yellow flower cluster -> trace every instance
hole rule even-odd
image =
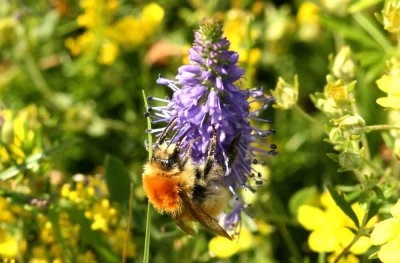
[[[399,263],[400,261],[399,253],[400,249],[400,200],[398,200],[394,207],[390,211],[392,217],[382,221],[376,224],[374,229],[371,234],[371,240],[372,244],[376,245],[381,246],[379,250],[378,255],[379,259],[384,263]]]
[[[320,30],[319,17],[318,19],[319,12],[319,8],[315,3],[308,1],[304,1],[300,6],[296,18],[297,22],[299,26],[298,32],[299,36],[302,40],[309,41],[314,40],[319,34]]]
[[[254,29],[249,32],[248,23],[252,18],[252,14],[240,9],[231,9],[226,13],[226,18],[224,24],[224,35],[228,38],[231,43],[230,48],[238,53],[240,62],[248,63],[251,65],[256,65],[260,61],[261,57],[261,52],[259,48],[255,48],[249,47],[247,39],[249,34],[253,41],[260,37],[261,34],[262,33]]]
[[[113,22],[115,16],[120,3],[116,0],[102,0],[98,1],[92,0],[81,0],[80,5],[84,11],[77,19],[78,24],[85,29],[85,32],[75,38],[68,38],[65,43],[66,47],[70,50],[71,54],[75,56],[85,53],[89,56],[97,56],[99,64],[109,65],[114,63],[120,51],[120,47],[133,48],[145,42],[156,30],[163,20],[164,14],[164,9],[156,3],[151,3],[144,6],[140,15],[138,16],[127,15]]]
[[[303,205],[299,207],[297,218],[300,224],[307,230],[312,231],[308,238],[308,242],[310,249],[316,252],[333,252],[333,259],[347,246],[351,243],[355,235],[350,229],[351,228],[356,229],[356,227],[349,217],[338,207],[328,192],[324,192],[321,197],[320,200],[323,209],[308,205]],[[371,245],[369,237],[363,236],[350,248],[350,252],[357,255],[365,253]],[[356,214],[361,223],[365,215],[365,211],[357,202],[351,206]],[[376,222],[378,218],[374,217],[368,222],[367,227],[372,227]]]
[[[38,138],[38,134],[35,130],[39,128],[39,109],[35,106],[31,105],[23,109],[16,113],[6,109],[3,112],[4,121],[0,136],[2,142],[4,143],[0,145],[0,166],[12,163],[20,164],[30,155],[41,152],[40,138]]]
[[[82,242],[81,235],[88,230],[82,231],[79,221],[74,216],[74,212],[83,211],[83,216],[89,221],[91,229],[106,234],[105,239],[110,247],[116,255],[121,255],[126,241],[126,222],[119,213],[117,208],[110,203],[105,182],[100,177],[88,176],[78,174],[73,177],[74,182],[62,184],[60,191],[60,198],[57,205],[59,209],[56,214],[49,214],[47,209],[42,210],[38,209],[33,215],[28,205],[11,204],[9,200],[0,195],[0,261],[5,258],[11,262],[28,258],[27,263],[43,263],[47,262],[62,263],[64,257],[73,258],[80,262],[89,263],[98,262],[99,258],[90,250],[82,249]],[[136,248],[131,239],[128,243],[127,255],[133,258],[136,254]],[[36,237],[34,243],[24,239],[23,234],[19,229],[29,232]],[[23,253],[30,253],[28,257]],[[73,207],[77,209],[69,211]]]
[[[91,221],[91,228],[95,231],[100,231],[107,234],[108,242],[116,253],[122,252],[126,237],[126,226],[122,223],[120,215],[117,209],[112,205],[107,197],[108,193],[106,185],[102,178],[98,176],[85,176],[81,174],[74,175],[74,183],[66,183],[61,188],[61,197],[62,197],[79,207],[80,209],[85,210],[84,216]],[[133,243],[129,241],[128,246],[128,256],[133,257],[136,253],[135,247]]]
[[[18,254],[23,252],[26,247],[26,243],[23,239],[21,235],[9,231],[8,226],[16,223],[16,219],[15,215],[11,211],[11,206],[6,198],[0,196],[0,229],[0,259],[5,258],[11,258],[9,259],[15,258]]]

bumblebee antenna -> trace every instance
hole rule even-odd
[[[177,117],[175,117],[168,125],[164,130],[157,141],[156,144],[159,145],[163,143],[165,141],[166,137],[171,130],[176,126],[177,122]]]

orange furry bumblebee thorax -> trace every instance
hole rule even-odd
[[[165,212],[169,214],[176,215],[182,211],[183,204],[179,195],[180,191],[185,191],[190,193],[194,183],[195,177],[194,173],[188,171],[192,170],[186,170],[175,173],[171,171],[165,171],[161,170],[153,163],[149,162],[144,166],[143,183],[144,191],[156,210],[161,213]],[[192,165],[188,163],[187,165]]]

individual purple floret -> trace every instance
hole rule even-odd
[[[203,20],[199,30],[195,34],[195,41],[189,52],[189,64],[180,67],[175,80],[170,80],[160,76],[156,83],[170,87],[173,92],[172,99],[161,99],[150,97],[148,99],[167,103],[167,106],[153,107],[148,108],[154,123],[161,122],[169,123],[175,119],[177,123],[174,129],[177,133],[173,140],[182,140],[182,148],[186,147],[191,143],[191,157],[196,162],[202,163],[207,155],[210,139],[215,132],[217,136],[217,147],[215,155],[216,161],[225,168],[224,182],[238,201],[226,217],[225,228],[236,228],[240,223],[240,215],[245,206],[240,200],[238,189],[243,188],[254,189],[250,184],[250,180],[256,180],[256,185],[260,184],[259,173],[252,168],[252,163],[256,163],[276,153],[276,146],[266,142],[266,137],[274,132],[274,130],[262,130],[254,127],[250,124],[250,120],[269,122],[269,120],[258,118],[260,111],[265,109],[273,102],[274,98],[266,96],[261,89],[251,89],[243,90],[234,83],[243,77],[244,70],[236,65],[239,58],[238,53],[229,50],[230,42],[222,36],[223,32],[221,24],[214,19]],[[250,111],[250,103],[255,103],[260,106],[257,110]],[[159,135],[164,128],[150,131]]]

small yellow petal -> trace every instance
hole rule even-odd
[[[397,219],[400,219],[400,198],[395,205],[394,205],[390,211],[393,217]]]
[[[385,243],[391,240],[395,237],[395,235],[399,233],[400,227],[399,220],[398,220],[394,218],[390,218],[376,224],[374,229],[371,234],[371,243],[375,245],[380,245]]]
[[[378,253],[378,256],[380,260],[384,263],[400,263],[399,250],[400,252],[400,236],[397,237],[397,238],[389,242],[381,247]]]
[[[308,239],[308,243],[311,249],[312,250],[316,252],[330,252],[334,251],[337,247],[338,245],[338,241],[336,235],[336,233],[332,231],[329,227],[325,228],[322,228],[312,232],[309,237]]]
[[[326,214],[320,209],[319,208],[307,205],[303,205],[299,207],[297,217],[298,220],[301,225],[308,230],[314,230],[324,226],[327,220],[326,218]]]
[[[353,253],[358,255],[363,254],[371,247],[371,243],[370,238],[366,237],[367,236],[363,236],[351,247],[350,251]]]
[[[323,207],[326,208],[333,207],[337,206],[334,200],[330,194],[327,190],[323,192],[320,198],[320,201]]]
[[[395,110],[400,109],[400,97],[381,97],[383,98],[378,98],[376,101],[376,103],[383,107],[397,109]]]
[[[239,248],[241,250],[245,250],[249,249],[253,246],[254,242],[254,240],[253,236],[249,230],[245,228],[242,228],[240,235],[237,242],[238,242]]]
[[[210,240],[208,245],[211,255],[221,258],[228,258],[230,257],[239,251],[239,246],[237,242],[235,241],[231,241],[225,238],[220,236],[216,236]]]

